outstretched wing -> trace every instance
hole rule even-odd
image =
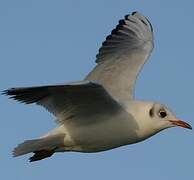
[[[85,81],[81,81],[83,82],[71,83],[73,84],[58,85],[44,86],[34,87],[16,88],[12,88],[5,91],[4,90],[4,94],[8,95],[12,98],[18,101],[28,104],[35,103],[44,107],[49,111],[53,113],[57,118],[58,123],[62,123],[67,120],[75,118],[78,119],[81,117],[90,117],[95,116],[99,114],[104,114],[102,115],[108,114],[112,112],[116,112],[121,106],[114,100],[112,98],[100,84],[93,82]]]
[[[151,24],[146,17],[137,12],[134,12],[130,15],[126,15],[124,19],[119,21],[119,23],[116,27],[106,39],[99,50],[96,61],[97,65],[89,74],[86,78],[86,80],[96,80],[100,82],[110,94],[114,98],[119,101],[133,98],[133,87],[137,76],[139,72],[146,60],[149,56],[153,48],[153,30]]]

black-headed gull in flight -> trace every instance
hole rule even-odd
[[[77,152],[97,152],[107,150],[121,146],[139,142],[148,138],[164,129],[177,126],[192,129],[190,125],[176,118],[174,114],[165,106],[159,103],[139,101],[133,98],[133,91],[136,78],[143,65],[149,56],[153,48],[153,30],[151,24],[146,17],[136,11],[131,14],[124,17],[103,43],[96,57],[96,66],[87,76],[83,81],[58,85],[39,86],[35,87],[13,88],[4,91],[5,94],[18,101],[28,104],[35,103],[42,106],[55,115],[56,119],[57,127],[43,136],[37,139],[25,141],[17,146],[13,151],[13,156],[20,156],[29,153],[35,153],[30,157],[30,161],[37,161],[51,156],[56,152],[76,151]]]

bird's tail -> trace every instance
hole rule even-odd
[[[19,156],[33,152],[34,154],[29,160],[31,161],[29,162],[40,160],[49,157],[53,154],[54,154],[56,149],[64,145],[64,134],[59,134],[61,135],[53,135],[45,137],[38,139],[31,140],[27,140],[17,146],[13,151],[13,156],[15,157]]]

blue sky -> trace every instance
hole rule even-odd
[[[150,59],[139,76],[136,86],[136,97],[139,99],[160,101],[170,107],[178,117],[194,125],[194,85],[193,81],[194,73],[193,69],[194,65],[193,55],[194,29],[194,4],[193,0],[181,1],[173,1],[151,0],[147,1],[125,0],[101,0],[95,1],[87,0],[83,1],[77,0],[36,0],[32,1],[20,0],[0,0],[0,7],[0,90],[6,89],[10,87],[39,85],[61,83],[70,81],[81,80],[94,67],[95,55],[102,42],[115,26],[119,20],[132,11],[138,11],[146,15],[153,25],[155,38],[155,48]],[[0,137],[1,147],[0,154],[1,178],[6,179],[26,179],[30,180],[39,179],[99,179],[151,179],[163,180],[174,179],[178,180],[194,178],[194,132],[180,128],[174,128],[166,130],[145,141],[138,144],[130,145],[105,152],[91,154],[75,153],[69,153],[57,154],[49,159],[30,164],[26,161],[29,156],[17,158],[11,158],[11,151],[16,145],[26,139],[37,138],[55,126],[53,116],[40,107],[33,105],[22,105],[10,100],[6,97],[0,95],[1,107],[1,116]]]

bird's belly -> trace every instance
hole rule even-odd
[[[114,148],[125,145],[138,142],[139,141],[136,133],[136,129],[124,121],[112,121],[114,120],[108,121],[109,120],[102,122],[88,125],[86,126],[66,126],[67,131],[69,139],[71,139],[71,142],[65,140],[65,147],[63,148],[67,150],[67,145],[68,146],[68,150],[72,151],[87,152],[95,152],[108,150]]]

